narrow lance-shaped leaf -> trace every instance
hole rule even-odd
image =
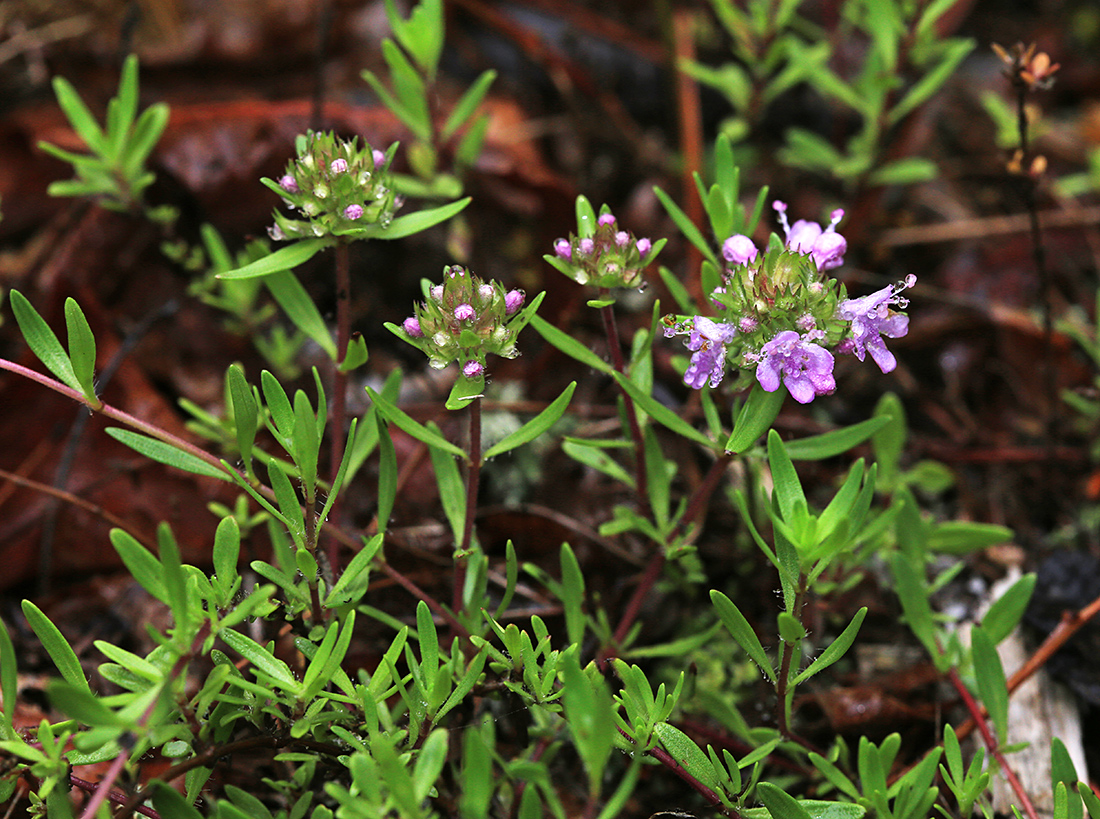
[[[385,399],[369,387],[366,387],[368,394],[381,414],[411,436],[420,441],[468,461],[469,457],[465,452],[444,438],[413,419],[406,413],[396,406]]]
[[[170,444],[127,429],[108,427],[105,431],[109,435],[147,458],[184,471],[229,482],[233,480],[226,468],[219,468],[191,453],[182,450]]]
[[[316,238],[300,240],[279,249],[264,257],[237,269],[217,274],[218,279],[239,279],[266,276],[280,271],[289,270],[304,263],[333,242],[328,238]]]
[[[782,388],[772,392],[764,391],[760,384],[755,384],[739,413],[732,432],[725,446],[726,451],[736,454],[742,453],[752,446],[763,433],[771,426],[778,414],[786,394]]]
[[[22,609],[29,624],[65,681],[86,691],[91,691],[76,654],[60,631],[38,607],[28,600],[22,600]]]
[[[716,590],[711,590],[710,596],[720,618],[735,640],[745,651],[748,655],[760,668],[770,681],[776,682],[776,674],[764,651],[763,647],[755,633],[744,616],[732,601],[724,594]]]
[[[567,386],[563,393],[541,412],[521,427],[508,435],[485,452],[484,458],[487,460],[509,451],[529,442],[540,436],[547,431],[562,417],[566,410],[576,387],[575,380]]]
[[[96,346],[94,336],[83,312],[76,301],[71,297],[66,299],[64,310],[66,319],[70,362],[75,376],[86,398],[94,405],[99,405],[94,386],[94,375],[96,359]]]
[[[999,740],[1002,744],[1006,740],[1008,723],[1008,695],[1004,670],[992,639],[982,628],[978,627],[972,630],[972,653],[978,692],[994,726]]]
[[[25,340],[32,351],[47,368],[61,381],[74,390],[84,392],[82,384],[75,374],[69,358],[57,337],[45,321],[25,297],[18,290],[12,290],[8,296],[18,325]]]
[[[397,217],[386,227],[376,224],[361,228],[352,228],[336,231],[337,235],[344,236],[351,239],[363,239],[372,238],[393,240],[407,237],[426,230],[451,218],[464,209],[471,200],[470,196],[460,200],[434,208],[419,211]]]
[[[548,343],[572,358],[593,369],[610,375],[615,370],[612,366],[571,336],[548,322],[540,316],[534,316],[531,321],[532,325]]]
[[[288,269],[272,272],[263,281],[284,312],[298,328],[326,352],[331,359],[335,360],[337,356],[336,344],[313,300],[292,271]]]
[[[640,409],[656,421],[681,436],[710,448],[714,445],[703,433],[697,430],[681,418],[674,412],[641,390],[634,382],[617,372],[612,372],[613,376],[620,385],[631,397]]]
[[[258,427],[258,404],[252,389],[245,377],[243,368],[238,364],[233,364],[227,369],[226,380],[228,385],[237,442],[246,472],[251,476],[253,472],[252,467],[252,449]]]
[[[867,607],[861,607],[846,628],[814,661],[793,680],[794,685],[798,684],[828,667],[844,656],[854,641],[867,612]]]

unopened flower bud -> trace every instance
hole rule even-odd
[[[629,241],[629,233],[625,231],[618,231],[615,236],[615,244],[621,248],[626,246]]]
[[[580,240],[578,247],[581,253],[585,255],[589,255],[593,252],[595,247],[594,240],[591,238],[584,238]]]
[[[603,225],[614,224],[616,220],[614,216],[610,213],[606,213],[599,216],[598,221],[598,225],[603,226]]]
[[[514,289],[505,293],[505,300],[506,314],[510,315],[514,313],[524,304],[525,295],[523,290]]]
[[[363,214],[363,207],[357,204],[351,204],[346,207],[344,211],[344,218],[351,220],[357,220],[361,218]]]
[[[430,295],[433,301],[437,302],[441,302],[443,295],[443,291],[444,289],[442,285],[434,285],[430,291]]]
[[[287,174],[282,177],[279,182],[280,186],[286,191],[290,193],[296,193],[300,191],[296,179],[291,175]]]
[[[484,301],[492,298],[494,294],[494,290],[492,286],[488,284],[482,284],[478,291],[480,296]]]
[[[381,167],[386,162],[386,156],[384,152],[378,149],[372,149],[372,157],[375,168]]]
[[[464,303],[457,306],[454,311],[454,316],[456,320],[463,321],[473,319],[476,315],[475,309],[470,304]]]
[[[330,167],[331,174],[339,174],[346,173],[348,169],[348,162],[343,158],[337,158],[331,162]]]
[[[748,236],[741,234],[736,234],[726,239],[722,247],[722,254],[724,259],[734,265],[742,265],[754,261],[758,254],[758,249]]]
[[[637,240],[636,247],[640,255],[644,256],[649,253],[652,247],[652,241],[646,237],[641,239]]]
[[[470,379],[478,377],[484,373],[484,366],[476,360],[470,360],[463,367],[463,374]]]
[[[418,320],[415,316],[413,316],[406,319],[403,323],[403,328],[408,335],[415,338],[420,338],[424,335]]]
[[[567,260],[571,258],[571,245],[569,241],[565,239],[557,239],[554,244],[554,249],[557,256]]]

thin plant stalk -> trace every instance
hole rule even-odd
[[[346,358],[350,339],[351,313],[350,284],[350,253],[348,244],[343,242],[336,245],[335,250],[337,337],[337,358],[333,367],[333,394],[330,412],[330,481],[334,482],[344,453],[347,409],[346,399],[347,387],[347,374],[340,368]],[[326,553],[330,572],[334,578],[339,572],[339,544],[334,538],[328,538]],[[335,503],[330,513],[334,520],[338,519]]]
[[[469,463],[467,469],[466,504],[462,537],[456,557],[453,576],[453,590],[452,603],[453,611],[457,613],[463,608],[463,591],[465,582],[469,551],[472,545],[474,523],[477,507],[482,456],[481,447],[481,396],[471,399],[469,410]]]

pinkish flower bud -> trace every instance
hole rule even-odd
[[[348,162],[343,158],[337,158],[331,162],[330,167],[331,174],[339,174],[346,173],[348,169]]]
[[[437,302],[441,302],[443,295],[444,289],[442,285],[437,285],[432,287],[430,291],[430,295],[433,301]]]
[[[386,156],[384,152],[377,149],[372,149],[372,159],[376,169],[384,165],[386,160]]]
[[[510,315],[514,313],[524,304],[525,294],[522,290],[514,289],[505,293],[505,300],[506,314]]]
[[[408,335],[415,338],[420,338],[424,336],[418,319],[414,316],[405,319],[403,323],[403,328]]]
[[[626,246],[629,241],[629,233],[625,231],[618,231],[615,236],[614,240],[616,245],[621,248]]]
[[[484,301],[492,298],[494,294],[494,290],[492,286],[488,284],[482,284],[479,288],[479,295]]]
[[[473,379],[483,374],[485,369],[483,364],[476,360],[467,361],[463,368],[463,374],[468,378]]]
[[[643,256],[649,253],[652,247],[652,243],[650,239],[646,238],[637,240],[636,247],[639,254]]]
[[[616,220],[613,214],[606,213],[599,216],[598,221],[598,225],[603,226],[603,225],[614,224]]]
[[[476,316],[476,311],[470,304],[462,303],[455,308],[454,313],[455,320],[464,321],[472,319]]]
[[[565,239],[557,239],[554,244],[554,248],[555,254],[559,257],[567,260],[571,259],[571,245],[569,241]]]
[[[595,246],[593,238],[582,238],[578,244],[578,248],[583,255],[589,255],[593,253]]]
[[[290,193],[296,193],[300,191],[295,177],[288,174],[282,177],[279,182],[280,186],[286,191]]]
[[[725,240],[722,247],[722,254],[724,259],[734,265],[742,265],[753,261],[757,258],[758,250],[748,235],[736,234]]]
[[[350,204],[344,211],[344,217],[350,220],[357,220],[363,216],[363,207],[357,204]]]

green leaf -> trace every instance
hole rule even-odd
[[[339,364],[339,371],[343,373],[349,373],[363,365],[369,359],[369,353],[365,339],[360,332],[354,331],[350,337],[344,359]]]
[[[190,620],[190,614],[188,605],[187,582],[182,565],[178,545],[167,522],[162,522],[157,529],[158,552],[163,576],[167,600],[173,615],[177,629],[186,631]]]
[[[455,458],[450,454],[435,448],[430,448],[429,453],[440,494],[440,501],[451,528],[455,547],[458,548],[463,535],[466,511],[466,489]],[[440,432],[433,422],[429,428],[434,434]]]
[[[34,354],[58,379],[71,388],[84,393],[84,387],[74,371],[70,360],[57,337],[42,317],[18,290],[10,290],[9,297],[12,309],[23,337]]]
[[[158,814],[163,819],[203,819],[203,815],[177,791],[165,783],[158,780],[153,780],[149,787],[153,789],[152,802]]]
[[[561,671],[564,693],[562,699],[568,726],[578,753],[583,761],[589,778],[589,795],[595,798],[600,792],[604,769],[612,751],[616,731],[613,716],[613,701],[602,676],[588,674],[579,666],[575,652],[570,651],[562,658]]]
[[[844,656],[854,641],[867,612],[867,607],[861,607],[846,628],[809,666],[796,676],[791,685],[797,685],[828,667]]]
[[[54,77],[52,83],[59,105],[76,132],[93,153],[104,155],[106,151],[106,142],[102,129],[69,81],[61,77]]]
[[[546,341],[566,355],[595,370],[607,374],[615,372],[612,366],[571,336],[551,324],[541,317],[536,315],[531,320],[532,325]]]
[[[1008,694],[1003,666],[993,641],[983,628],[979,627],[972,630],[972,653],[976,680],[979,695],[995,728],[1000,743],[1006,742],[1008,722]]]
[[[676,225],[683,234],[703,255],[708,261],[717,266],[719,261],[714,251],[710,246],[699,229],[694,224],[683,210],[662,190],[658,187],[653,187],[654,193]]]
[[[18,691],[17,662],[13,644],[5,623],[0,619],[0,697],[3,703],[3,710],[0,711],[0,735],[6,739],[14,738],[13,723],[13,717]]]
[[[766,655],[760,641],[744,616],[732,601],[724,594],[716,590],[711,590],[710,596],[720,619],[735,640],[772,683],[776,682],[776,673]]]
[[[758,384],[754,384],[751,393],[739,412],[733,431],[725,446],[726,451],[735,454],[741,454],[754,445],[760,436],[771,426],[778,414],[786,394],[785,389],[778,389],[773,392],[767,392]]]
[[[580,645],[583,641],[586,622],[583,612],[583,605],[585,589],[584,577],[575,555],[567,543],[563,543],[560,550],[560,560],[562,577],[561,594],[566,622],[568,640],[571,644]]]
[[[468,120],[470,119],[485,96],[497,75],[496,71],[491,69],[483,72],[467,90],[455,105],[447,119],[440,133],[441,140],[446,141]]]
[[[280,439],[280,443],[289,453],[293,447],[292,440],[294,431],[295,415],[288,396],[276,377],[267,370],[262,370],[261,375],[261,384],[265,401],[273,423]]]
[[[430,701],[439,665],[439,646],[438,637],[429,606],[422,600],[417,603],[416,613],[417,629],[416,636],[420,649],[421,659],[419,669],[419,675],[424,688],[424,701]]]
[[[243,368],[238,364],[233,364],[227,370],[226,376],[235,432],[240,453],[246,472],[252,475],[252,449],[258,427],[259,408],[252,388],[246,380]]]
[[[300,240],[274,251],[268,255],[237,269],[216,274],[218,279],[244,279],[270,275],[281,271],[290,270],[306,262],[319,252],[334,243],[330,237]]]
[[[768,436],[767,448],[774,486],[774,494],[783,521],[796,526],[800,518],[807,514],[807,503],[801,483],[786,450],[779,433],[772,429]]]
[[[285,690],[297,695],[303,687],[296,680],[286,663],[278,659],[258,643],[240,632],[232,630],[223,630],[218,634],[227,645],[251,663],[255,669],[271,678],[272,682]]]
[[[64,310],[66,319],[69,348],[69,357],[74,374],[86,398],[93,404],[99,404],[95,394],[94,379],[96,356],[96,346],[94,336],[84,314],[76,301],[70,297],[66,299]]]
[[[370,238],[394,240],[404,238],[426,230],[451,218],[465,208],[471,200],[470,196],[465,198],[439,207],[418,211],[397,217],[386,227],[376,224],[361,228],[352,228],[336,231],[336,234],[351,239],[366,239]]]
[[[229,482],[233,481],[225,468],[218,468],[195,455],[177,448],[170,444],[127,429],[108,427],[105,432],[123,444],[152,460],[184,471]]]
[[[433,432],[423,425],[413,419],[399,408],[385,399],[369,387],[365,388],[372,401],[382,415],[417,440],[468,461],[470,457],[462,450],[442,437],[439,433]]]
[[[656,421],[681,436],[701,444],[709,449],[714,448],[714,443],[704,434],[690,425],[669,408],[660,403],[650,395],[644,392],[632,381],[620,373],[612,371],[612,374],[624,391],[628,393],[638,407]]]
[[[87,687],[74,686],[64,681],[54,680],[46,687],[51,705],[67,716],[91,727],[104,726],[121,726],[125,725],[118,714],[110,709]]]
[[[132,577],[154,598],[166,604],[168,603],[167,591],[164,585],[164,574],[159,560],[147,549],[131,535],[122,529],[115,528],[110,531],[111,542]]]
[[[902,553],[896,553],[891,560],[891,567],[897,593],[901,603],[907,624],[929,653],[933,660],[939,663],[942,657],[942,651],[937,646],[933,616],[928,598],[928,591],[924,581],[923,566],[914,562]],[[899,528],[902,526],[899,515]]]
[[[488,460],[525,444],[537,438],[549,430],[562,416],[566,410],[576,387],[576,381],[569,384],[560,396],[551,403],[541,412],[517,430],[511,433],[485,452],[484,459]]]
[[[947,521],[937,525],[929,535],[927,548],[931,551],[947,554],[964,554],[1011,540],[1013,536],[1012,530],[1004,526],[966,521]]]
[[[773,819],[811,819],[810,813],[794,798],[778,787],[769,782],[762,782],[757,785],[756,794],[763,803]]]
[[[28,623],[65,681],[77,688],[90,692],[90,687],[74,651],[60,631],[35,604],[28,600],[23,600],[21,606]],[[9,707],[6,700],[5,707]]]
[[[460,374],[456,379],[444,406],[450,411],[459,411],[468,407],[471,401],[484,397],[485,383],[484,373],[473,378],[467,378],[464,374]]]
[[[873,185],[909,185],[934,179],[938,174],[938,168],[932,161],[922,157],[907,157],[883,165],[869,175],[869,183]]]
[[[832,457],[847,451],[871,437],[874,433],[889,423],[890,419],[885,417],[874,417],[853,425],[821,434],[784,443],[788,454],[792,460],[819,460]]]
[[[1036,583],[1036,574],[1030,573],[1022,577],[994,602],[981,620],[981,626],[995,645],[1007,637],[1020,621],[1029,602]]]
[[[665,722],[660,722],[654,725],[653,730],[670,755],[695,779],[712,790],[720,790],[720,784],[710,760],[704,752],[690,737],[674,726]]]
[[[263,281],[288,318],[308,337],[324,350],[334,362],[338,357],[336,344],[313,300],[292,271],[287,268],[269,273]]]
[[[589,467],[594,469],[631,488],[635,486],[634,478],[617,462],[604,452],[600,446],[601,442],[567,438],[562,441],[562,449],[568,456]]]
[[[396,498],[398,474],[395,447],[387,425],[380,414],[375,413],[374,421],[378,432],[377,438],[379,449],[379,471],[376,518],[379,533],[384,533],[388,526]],[[429,454],[436,451],[429,447]]]

